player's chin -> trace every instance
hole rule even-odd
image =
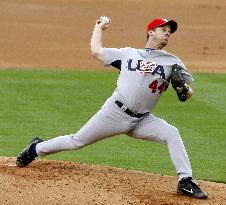
[[[161,41],[163,42],[161,43],[164,48],[168,43],[168,40],[163,40],[165,41]]]

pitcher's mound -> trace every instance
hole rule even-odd
[[[177,177],[164,176],[148,173],[139,172],[116,168],[91,165],[72,162],[41,160],[37,160],[27,167],[21,169],[15,165],[15,158],[0,157],[0,204],[23,204],[27,205],[34,204],[38,205],[43,204],[54,205],[58,204],[89,205],[129,205],[133,204],[138,205],[161,205],[165,204],[170,205],[182,204],[191,205],[197,204],[222,205],[226,203],[226,184],[221,184],[203,181],[198,181],[201,186],[210,194],[208,200],[199,200],[184,196],[176,195]]]

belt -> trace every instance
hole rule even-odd
[[[118,101],[115,101],[115,103],[119,106],[117,107],[122,108],[122,110],[130,116],[133,117],[140,118],[149,114],[149,112],[143,113],[135,113],[126,107],[125,106],[122,102]]]

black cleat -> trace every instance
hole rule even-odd
[[[202,199],[207,199],[208,195],[208,193],[202,190],[191,177],[187,177],[189,178],[184,178],[179,181],[177,189],[177,193],[180,194],[191,196],[195,198]]]
[[[44,141],[40,138],[38,137],[34,137],[36,138],[33,138],[30,144],[21,152],[20,153],[17,157],[16,161],[16,165],[20,167],[24,167],[26,166],[34,160],[37,155],[35,151],[35,148],[38,143],[42,142]]]

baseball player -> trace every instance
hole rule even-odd
[[[158,101],[160,97],[171,83],[177,94],[179,100],[183,102],[189,99],[192,95],[192,89],[189,85],[193,80],[192,76],[183,63],[179,58],[163,50],[171,36],[177,29],[177,22],[161,18],[152,20],[147,26],[146,32],[147,38],[146,48],[138,49],[128,47],[119,49],[115,48],[104,48],[102,44],[102,38],[103,30],[107,29],[110,24],[110,19],[107,17],[101,17],[96,21],[91,40],[91,50],[93,57],[102,62],[106,66],[113,66],[120,70],[117,82],[117,87],[101,108],[77,133],[61,136],[45,141],[38,137],[34,138],[30,144],[19,154],[16,160],[17,166],[22,167],[26,166],[39,156],[43,156],[66,150],[76,150],[101,140],[115,135],[124,134],[134,138],[139,139],[158,142],[164,144],[168,147],[169,153],[179,178],[177,189],[177,193],[191,196],[197,198],[206,199],[208,194],[200,188],[192,178],[192,171],[188,156],[179,132],[177,128],[171,125],[164,120],[153,115],[151,111]]]

